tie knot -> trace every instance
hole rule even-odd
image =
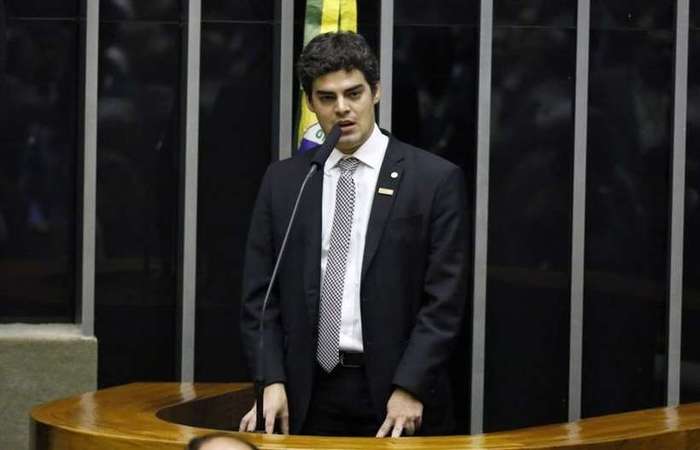
[[[354,172],[358,166],[360,161],[354,157],[342,159],[337,163],[341,171],[341,175],[348,175],[352,176]]]

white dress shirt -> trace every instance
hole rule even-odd
[[[323,279],[328,258],[331,232],[335,207],[336,190],[341,171],[337,164],[341,159],[352,156],[361,161],[353,175],[356,188],[355,208],[354,208],[349,251],[345,274],[341,318],[339,348],[344,351],[363,352],[360,300],[361,276],[366,234],[375,191],[379,174],[388,144],[389,139],[380,132],[379,127],[375,124],[373,132],[364,144],[351,155],[346,155],[337,149],[332,150],[324,166],[324,176],[322,198],[322,236],[321,259],[321,284]]]

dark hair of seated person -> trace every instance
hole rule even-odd
[[[236,443],[241,444],[247,448],[251,450],[259,450],[256,446],[236,436],[230,434],[224,433],[213,433],[193,438],[188,444],[186,450],[200,450],[204,449],[204,445],[208,442],[212,441],[216,439],[226,439]]]

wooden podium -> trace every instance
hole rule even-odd
[[[219,430],[231,430],[237,427],[237,421],[252,405],[253,395],[250,384],[194,383],[138,383],[103,390],[52,402],[35,408],[31,414],[31,450],[183,450],[190,438]],[[471,436],[416,437],[389,439],[266,435],[242,433],[242,437],[262,449],[391,449],[398,450],[441,449],[448,450],[471,449],[664,450],[700,450],[700,402],[672,408],[661,408],[587,419],[570,423]]]

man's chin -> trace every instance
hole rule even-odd
[[[348,139],[342,136],[336,145],[337,149],[346,154],[350,154],[355,152],[359,147],[356,139]]]

